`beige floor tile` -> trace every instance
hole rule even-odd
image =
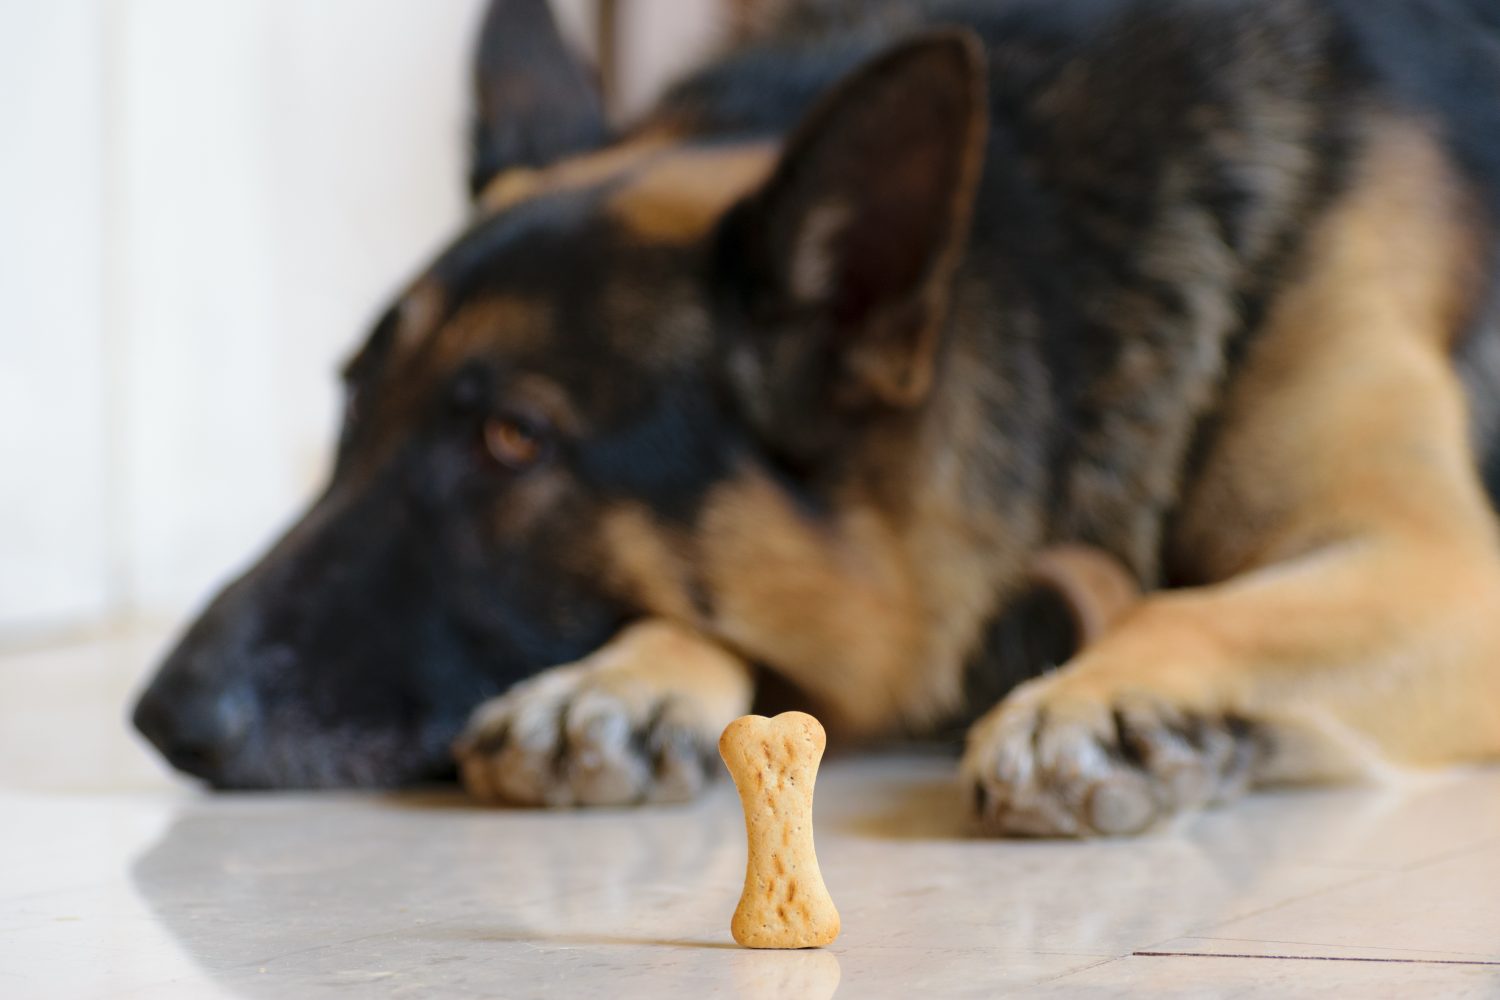
[[[119,630],[58,645],[0,651],[0,789],[49,792],[112,793],[170,788],[178,783],[126,723],[133,695],[169,641],[168,629],[152,626]]]
[[[459,793],[208,795],[166,774],[124,726],[125,701],[162,637],[149,632],[0,658],[0,997],[657,997],[990,997],[1033,986],[1056,995],[1296,995],[1347,986],[1353,995],[1500,995],[1489,967],[1203,957],[1125,958],[1141,950],[1250,955],[1296,953],[1316,957],[1468,958],[1500,952],[1500,772],[1470,773],[1390,792],[1364,789],[1266,795],[1138,840],[1093,843],[997,842],[973,837],[951,757],[911,751],[830,759],[819,784],[816,833],[825,876],[844,917],[844,935],[826,952],[758,954],[735,949],[727,932],[744,868],[742,816],[727,781],[691,807],[562,813],[474,809]]]
[[[1358,868],[1402,869],[1500,839],[1500,768],[1488,767],[1409,775],[1386,786],[1300,789],[1261,792],[1229,809],[1202,816],[1192,823],[1192,836],[1215,842],[1224,851],[1234,850],[1247,858],[1271,856],[1313,864]],[[1284,821],[1289,814],[1297,817],[1295,824]]]
[[[1054,997],[1087,1000],[1149,997],[1153,1000],[1217,998],[1295,1000],[1302,998],[1354,998],[1361,1000],[1491,1000],[1500,995],[1500,967],[1332,960],[1227,959],[1196,957],[1131,957],[1093,967],[1020,992],[1026,998]]]
[[[1152,950],[1277,955],[1331,955],[1494,962],[1500,969],[1500,839],[1489,845],[1401,872],[1384,875],[1282,905],[1195,934],[1190,941],[1172,942]]]

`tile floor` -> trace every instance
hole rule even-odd
[[[1273,793],[1140,840],[1102,843],[990,842],[970,837],[949,760],[915,753],[830,760],[819,783],[817,835],[824,876],[843,913],[844,935],[827,951],[758,954],[735,948],[727,932],[743,869],[743,825],[727,781],[694,806],[634,812],[545,813],[472,809],[457,793],[206,796],[166,775],[124,727],[124,705],[161,635],[140,631],[0,657],[0,997],[523,997],[764,998],[1227,996],[1500,997],[1500,769],[1424,780],[1402,789]]]

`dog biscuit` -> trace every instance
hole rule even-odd
[[[730,925],[735,942],[747,948],[807,948],[828,945],[840,934],[840,918],[823,881],[814,850],[812,816],[815,777],[827,740],[819,720],[803,712],[786,712],[775,717],[743,716],[730,724],[720,738],[719,749],[737,787],[745,815],[749,855],[742,895]]]

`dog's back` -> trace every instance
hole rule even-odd
[[[1500,306],[1488,219],[1500,219],[1500,13],[1483,0],[997,0],[886,0],[874,3],[797,3],[777,27],[678,86],[653,117],[708,135],[781,134],[842,74],[886,45],[927,25],[964,24],[984,38],[989,60],[992,133],[963,280],[972,292],[973,321],[956,325],[1010,385],[1049,380],[1046,400],[1027,398],[1023,413],[991,415],[1040,425],[1039,410],[1057,406],[1059,439],[1033,442],[1037,461],[1062,470],[1055,534],[1090,541],[1120,555],[1147,581],[1175,576],[1159,559],[1165,524],[1215,431],[1215,407],[1281,288],[1305,266],[1304,237],[1357,175],[1374,134],[1396,117],[1419,125],[1443,149],[1476,205],[1472,267],[1487,290],[1452,345],[1469,390],[1476,449],[1500,491]],[[1026,343],[1016,328],[1047,329],[1046,343]]]

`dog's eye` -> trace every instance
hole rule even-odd
[[[516,415],[492,416],[484,422],[483,436],[485,449],[489,456],[503,466],[514,471],[521,471],[534,465],[545,456],[547,449],[545,430],[540,421]]]

